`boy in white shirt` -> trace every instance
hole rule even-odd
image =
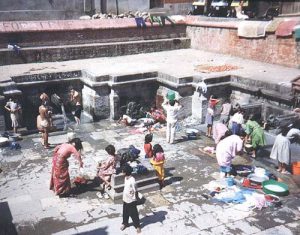
[[[137,233],[141,233],[140,223],[139,216],[136,203],[137,197],[137,190],[135,178],[131,175],[133,169],[128,165],[125,165],[122,171],[122,172],[125,176],[124,180],[123,201],[123,220],[121,228],[120,228],[122,231],[128,227],[128,222],[130,216],[136,229]]]

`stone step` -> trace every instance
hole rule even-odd
[[[174,50],[190,48],[190,39],[185,37],[180,38],[174,38],[150,40],[132,41],[108,43],[101,43],[73,45],[54,46],[38,47],[32,47],[24,48],[18,53],[15,52],[8,49],[0,49],[0,65],[21,64],[25,63],[46,62],[62,61],[103,57],[109,57],[145,53]]]

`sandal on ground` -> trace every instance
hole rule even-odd
[[[125,230],[127,227],[126,225],[122,224],[122,226],[120,228],[121,231]]]
[[[103,196],[105,199],[109,199],[110,198],[108,194],[106,193],[104,193]]]

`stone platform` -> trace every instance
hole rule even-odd
[[[159,190],[158,178],[157,177],[155,172],[152,168],[148,168],[148,173],[141,175],[137,174],[133,174],[134,178],[135,178],[138,189],[139,192],[144,193],[154,192]],[[117,175],[113,175],[111,179],[111,188],[110,190],[106,190],[106,192],[110,197],[113,201],[122,199],[123,192],[124,186],[124,177],[121,173]]]

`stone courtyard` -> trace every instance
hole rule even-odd
[[[132,100],[160,106],[168,91],[173,91],[183,108],[179,115],[180,123],[175,144],[168,144],[165,139],[165,127],[155,129],[152,144],[161,143],[166,155],[166,184],[161,190],[145,190],[146,203],[138,206],[143,234],[217,235],[221,234],[300,235],[300,178],[296,175],[284,175],[276,171],[277,163],[268,157],[278,130],[265,131],[267,145],[256,160],[251,158],[245,153],[234,158],[234,164],[247,165],[266,169],[289,187],[289,196],[280,197],[281,205],[262,208],[247,208],[241,204],[224,203],[208,196],[210,192],[206,187],[210,182],[219,178],[219,167],[214,154],[203,153],[199,148],[215,145],[212,139],[205,136],[206,127],[204,120],[210,95],[217,95],[222,101],[230,97],[232,104],[239,104],[250,112],[258,113],[264,121],[272,115],[290,120],[298,116],[292,111],[299,103],[300,88],[294,89],[300,77],[300,32],[297,38],[293,29],[282,37],[276,35],[276,28],[284,19],[277,19],[271,22],[260,22],[264,27],[264,35],[239,35],[239,30],[244,21],[194,16],[180,16],[179,22],[162,26],[148,23],[146,28],[137,27],[135,19],[117,19],[82,21],[78,20],[58,21],[22,21],[0,22],[0,106],[4,106],[9,98],[16,96],[22,105],[23,116],[19,149],[15,150],[9,147],[0,147],[0,235],[95,234],[99,235],[136,234],[135,228],[131,226],[120,232],[122,220],[122,200],[100,199],[97,195],[100,190],[99,180],[96,176],[98,163],[108,157],[105,148],[109,143],[120,149],[133,145],[141,150],[140,160],[145,162],[143,148],[145,132],[141,133],[134,127],[125,126],[116,121],[122,116],[121,108]],[[79,171],[79,165],[73,157],[69,158],[69,172],[72,179],[82,174],[89,179],[87,185],[75,188],[73,197],[63,198],[56,196],[49,188],[54,147],[67,141],[68,134],[74,133],[83,141],[83,173]],[[67,117],[59,107],[55,107],[55,114],[60,117],[58,130],[50,133],[50,149],[44,149],[36,125],[36,118],[40,104],[39,95],[43,92],[60,97],[63,101],[62,107],[68,108],[68,94],[70,85],[82,94],[82,124],[76,127],[72,118],[62,123],[62,116],[67,119],[72,116],[70,110]],[[11,131],[9,113],[0,108],[0,132]],[[300,146],[292,143],[292,162],[300,161]],[[186,131],[189,127],[201,131],[196,140],[187,139]],[[23,47],[16,51],[10,49],[6,45],[15,39]],[[222,71],[209,71],[209,68],[223,68]],[[203,82],[207,92],[198,89]],[[242,179],[236,176],[235,181],[239,185]]]
[[[163,131],[154,132],[154,143],[160,143],[164,148],[166,155],[166,186],[160,191],[145,193],[146,203],[139,207],[142,229],[142,234],[245,234],[299,234],[300,224],[300,211],[299,188],[294,182],[292,176],[283,176],[276,173],[274,162],[270,162],[267,155],[252,162],[247,156],[238,157],[234,163],[251,164],[265,167],[288,183],[290,188],[290,195],[282,198],[282,207],[264,208],[260,210],[245,210],[237,204],[226,204],[209,200],[201,195],[207,191],[202,186],[218,176],[218,167],[215,158],[201,153],[197,148],[213,143],[202,134],[198,140],[187,140],[183,131],[177,134],[178,142],[174,145],[166,144]],[[100,189],[95,182],[90,181],[87,187],[79,190],[75,198],[60,198],[56,196],[49,190],[52,150],[45,150],[41,147],[39,136],[25,136],[21,142],[22,150],[11,150],[5,147],[1,152],[1,167],[3,171],[1,175],[1,216],[1,234],[136,234],[133,225],[122,232],[119,229],[122,219],[122,203],[99,198],[95,195]],[[96,163],[107,156],[103,149],[109,144],[115,145],[117,149],[133,144],[142,150],[144,134],[130,134],[131,127],[126,127],[113,122],[103,120],[97,123],[90,123],[82,124],[76,133],[84,142],[83,160],[86,172],[91,175],[96,174]],[[66,133],[55,133],[49,138],[52,146],[65,142],[67,138]],[[78,168],[74,158],[70,158],[70,174],[75,176]],[[297,145],[293,152],[293,156],[299,159],[299,149]],[[197,124],[197,128],[204,129],[203,125]],[[272,141],[272,137],[268,136],[269,141]]]

